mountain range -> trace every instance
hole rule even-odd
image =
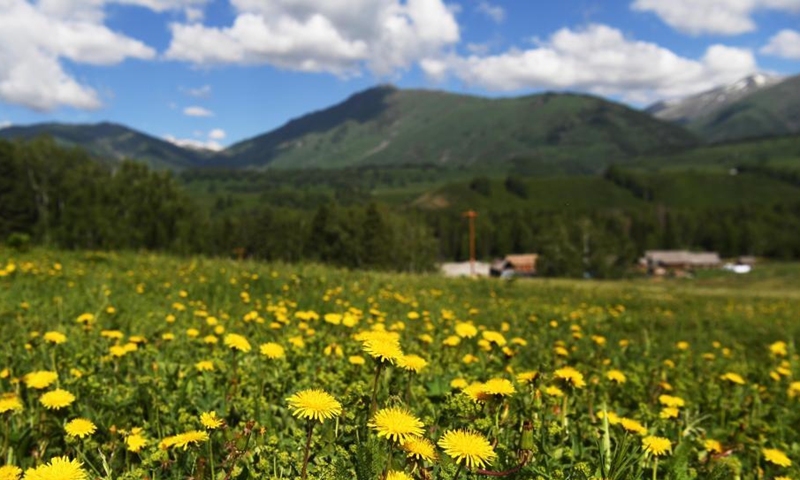
[[[615,161],[651,154],[662,155],[706,143],[800,132],[800,76],[785,78],[758,75],[683,99],[660,102],[641,111],[594,96],[568,93],[544,93],[513,98],[489,98],[426,90],[404,90],[389,86],[378,86],[356,94],[334,106],[292,120],[281,127],[216,152],[189,149],[117,124],[72,125],[49,123],[0,129],[0,139],[29,139],[48,134],[59,144],[84,148],[94,156],[112,160],[131,158],[143,161],[156,168],[181,169],[196,167],[266,168],[338,168],[371,165],[393,166],[423,164],[457,168],[490,169],[499,165],[526,164],[531,171],[596,173]]]

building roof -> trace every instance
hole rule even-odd
[[[505,257],[505,260],[511,264],[516,266],[527,265],[535,265],[538,258],[538,254],[510,254]]]
[[[650,263],[654,263],[664,265],[712,265],[722,263],[718,253],[714,252],[691,252],[684,250],[654,250],[645,252],[645,259]]]

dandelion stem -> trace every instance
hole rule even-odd
[[[309,459],[310,447],[312,438],[312,434],[314,425],[313,421],[309,421],[308,426],[307,440],[306,441],[304,457],[301,474],[301,479],[305,480],[307,475],[307,467]]]
[[[652,480],[657,480],[658,459],[657,455],[654,460],[653,466],[652,469]]]
[[[211,478],[213,480],[215,480],[216,477],[215,473],[215,469],[213,451],[213,439],[209,438],[208,443],[207,441],[208,448],[209,466],[210,464]]]
[[[376,371],[374,380],[370,411],[370,416],[376,411],[377,407],[377,394],[379,381],[383,368],[383,364],[381,361],[376,368]]]
[[[463,464],[459,464],[459,465],[453,478],[453,480],[457,480],[458,479],[460,474],[463,467]]]

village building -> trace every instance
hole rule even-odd
[[[497,277],[534,276],[537,274],[537,266],[538,254],[511,254],[492,263],[490,271],[491,276]]]
[[[722,264],[721,258],[717,252],[692,252],[685,250],[654,250],[650,251],[646,251],[644,256],[640,260],[640,265],[646,268],[649,273],[656,275],[664,275],[668,273],[677,273],[690,271],[698,269],[704,269],[719,268]]]

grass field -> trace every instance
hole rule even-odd
[[[6,345],[0,358],[1,478],[62,479],[96,478],[117,479],[301,478],[307,453],[307,479],[438,479],[503,477],[513,479],[670,478],[765,479],[800,478],[800,387],[796,344],[800,335],[800,265],[763,265],[747,277],[706,271],[694,279],[616,281],[521,280],[509,282],[344,271],[313,265],[296,266],[137,254],[78,253],[43,250],[20,253],[0,249],[0,340]],[[333,400],[319,393],[295,395],[307,389],[323,389]],[[325,414],[325,421],[305,417]]]

